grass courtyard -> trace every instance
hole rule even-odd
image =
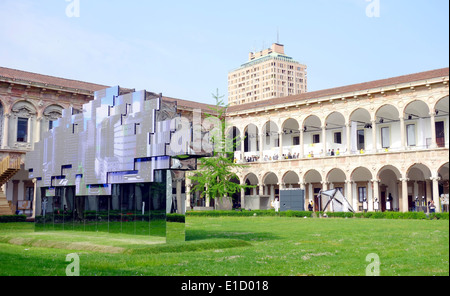
[[[374,253],[380,258],[380,276],[416,276],[449,275],[449,220],[415,220],[343,218],[331,218],[251,217],[199,217],[193,216],[186,219],[186,243],[158,244],[161,238],[155,237],[89,232],[34,232],[34,225],[27,223],[14,223],[0,224],[0,275],[43,276],[55,275],[64,276],[67,265],[66,256],[70,253],[78,253],[80,260],[80,276],[173,276],[288,276],[293,275],[338,276],[364,276],[368,263],[365,256]]]

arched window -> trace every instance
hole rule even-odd
[[[63,108],[61,106],[57,105],[49,105],[44,111],[43,115],[44,119],[43,118],[41,129],[41,133],[52,129],[54,125],[53,126],[53,122],[62,117],[62,112]]]
[[[12,147],[17,148],[23,148],[28,149],[32,148],[33,138],[33,128],[36,121],[36,109],[30,102],[26,101],[19,101],[13,106],[11,114],[11,120],[9,124],[12,134],[10,138],[12,141]]]

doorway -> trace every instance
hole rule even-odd
[[[445,139],[444,122],[442,121],[440,121],[435,123],[436,137],[436,143],[437,147],[445,147]]]

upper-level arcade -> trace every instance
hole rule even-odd
[[[387,85],[373,89],[356,90],[352,92],[342,93],[337,92],[326,96],[310,97],[313,93],[295,98],[291,98],[289,103],[279,104],[275,101],[261,108],[252,108],[235,111],[230,107],[228,136],[242,139],[235,149],[235,157],[238,162],[270,161],[363,154],[393,153],[403,151],[449,148],[449,113],[448,70],[444,77],[445,72],[427,74],[442,74],[436,77],[428,77],[419,81],[410,81],[405,83]]]

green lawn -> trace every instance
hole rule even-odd
[[[12,224],[0,224],[0,275],[65,275],[67,254],[76,252],[80,258],[80,275],[119,275],[132,276],[136,275],[245,276],[284,275],[365,275],[367,265],[366,256],[374,252],[380,259],[380,272],[382,276],[431,275],[449,276],[449,220],[346,219],[338,218],[333,219],[274,217],[192,217],[186,219],[186,243],[160,244],[162,237],[155,237],[89,232],[53,232],[35,233],[33,224],[20,223]]]

